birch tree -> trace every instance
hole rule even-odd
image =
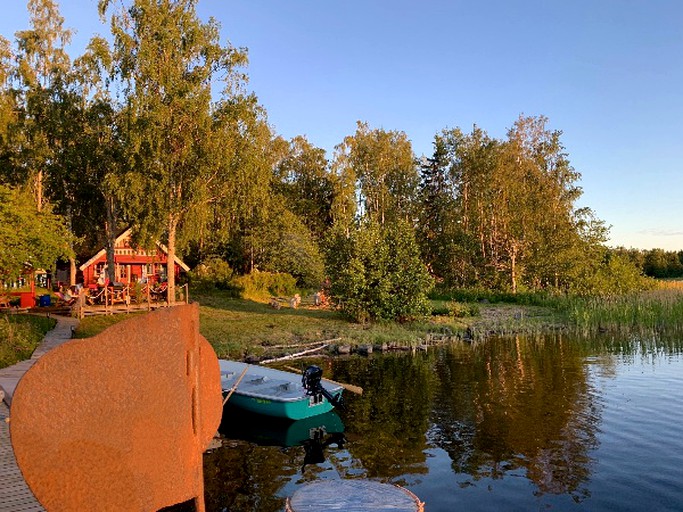
[[[201,22],[196,13],[197,0],[135,0],[124,4],[110,17],[114,43],[114,53],[120,78],[125,85],[126,107],[129,118],[130,168],[126,181],[128,192],[133,199],[129,205],[130,212],[137,218],[141,231],[153,235],[164,230],[168,249],[168,297],[171,302],[175,299],[174,264],[178,231],[189,211],[207,207],[222,193],[221,180],[225,177],[217,151],[221,144],[213,115],[212,88],[214,81],[223,80],[223,97],[237,97],[245,77],[238,69],[246,63],[246,52],[228,45],[221,46],[217,21]],[[112,0],[99,0],[100,14],[105,15],[113,10]]]
[[[49,194],[45,184],[50,166],[58,165],[62,141],[57,136],[61,119],[58,113],[59,104],[67,86],[71,63],[65,48],[71,41],[71,31],[64,27],[64,20],[59,11],[57,3],[52,0],[29,0],[27,4],[31,28],[16,33],[17,50],[16,54],[17,64],[15,70],[15,91],[18,101],[19,115],[14,127],[14,145],[19,152],[14,168],[16,181],[25,183],[32,187],[37,209],[41,211]]]

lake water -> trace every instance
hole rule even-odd
[[[461,343],[424,352],[355,357],[319,362],[329,378],[362,386],[366,392],[361,396],[346,394],[347,408],[308,424],[296,425],[238,419],[226,414],[225,446],[205,455],[206,498],[208,511],[283,511],[284,500],[305,483],[322,479],[363,478],[403,485],[425,502],[427,512],[559,510],[596,511],[683,511],[683,342],[679,339],[613,339],[606,334],[593,340],[577,339],[564,334],[543,337],[494,339],[472,345]]]

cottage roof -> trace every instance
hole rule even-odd
[[[106,255],[106,248],[103,248],[92,257],[80,266],[79,269],[82,271],[93,264],[99,259]],[[115,245],[127,238],[129,238],[132,232],[132,228],[128,228],[118,236],[115,240]],[[175,263],[181,267],[184,271],[189,271],[189,267],[179,258],[175,255]],[[166,254],[168,254],[168,250],[166,246],[158,241],[157,240],[156,245]]]

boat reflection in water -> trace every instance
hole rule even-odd
[[[219,429],[220,434],[227,438],[244,440],[262,446],[274,446],[289,447],[302,446],[305,451],[302,473],[308,464],[319,464],[325,462],[325,449],[332,445],[341,450],[346,442],[344,434],[344,425],[337,413],[333,410],[326,413],[295,421],[269,417],[249,412],[236,407],[232,407],[228,404],[225,408],[221,425]]]

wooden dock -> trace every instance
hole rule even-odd
[[[28,487],[16,462],[10,441],[9,430],[9,425],[6,421],[9,416],[9,409],[4,401],[0,401],[0,483],[0,510],[11,512],[38,512],[44,510]]]
[[[152,311],[160,308],[171,307],[178,305],[184,305],[185,301],[178,301],[170,305],[166,302],[156,302],[136,304],[93,305],[75,306],[72,314],[80,319],[88,316],[121,314]]]
[[[62,343],[71,339],[72,329],[77,326],[78,320],[73,318],[53,316],[57,321],[56,327],[46,335],[42,343],[34,352],[30,359],[0,370],[0,393],[5,397],[0,402],[0,510],[8,512],[35,512],[44,510],[26,484],[16,461],[10,440],[9,427],[10,410],[11,400],[19,380],[41,356]]]

